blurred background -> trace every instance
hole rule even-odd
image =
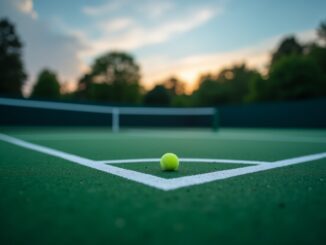
[[[224,0],[216,1],[210,0],[196,1],[142,0],[138,1],[124,0],[65,1],[1,0],[0,5],[0,93],[2,97],[86,103],[96,103],[119,106],[212,107],[221,108],[221,124],[227,126],[275,126],[326,127],[325,111],[326,103],[326,2],[321,0],[302,1],[278,0]],[[266,119],[271,112],[273,117]],[[281,124],[279,118],[285,119]]]

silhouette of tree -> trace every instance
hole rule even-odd
[[[227,93],[227,97],[225,98],[225,102],[232,103],[240,103],[245,101],[246,97],[249,92],[249,88],[251,81],[255,79],[258,79],[262,76],[255,70],[248,69],[245,64],[239,64],[241,65],[236,65],[230,68],[222,70],[217,76],[217,80],[221,85],[225,87],[224,91]]]
[[[320,46],[316,44],[315,44],[310,47],[309,52],[307,55],[309,57],[313,60],[314,60],[326,77],[326,47]],[[326,80],[325,78],[325,82],[326,84]]]
[[[126,53],[120,52],[112,52],[101,56],[97,58],[92,66],[92,74],[95,78],[97,83],[101,83],[101,82],[110,84],[123,83],[130,84],[139,82],[140,78],[140,71],[139,67],[135,62],[132,56]]]
[[[0,22],[0,94],[15,96],[21,96],[21,90],[24,80],[26,80],[27,76],[24,70],[23,62],[21,58],[23,46],[20,39],[16,33],[14,25],[6,19],[1,19]]]
[[[92,75],[88,73],[86,73],[79,79],[77,91],[74,94],[75,97],[79,99],[93,99],[91,94],[92,86]]]
[[[45,69],[39,73],[37,80],[33,88],[33,90],[31,94],[31,97],[41,98],[56,99],[60,97],[60,85],[57,79],[57,77],[55,73],[47,69]]]
[[[315,61],[308,57],[295,55],[290,55],[292,56],[284,57],[280,60],[271,67],[269,75],[269,81],[266,88],[269,92],[268,97],[273,100],[283,100],[302,99],[319,96],[326,93],[325,84],[323,74],[321,70]]]
[[[320,25],[318,29],[317,30],[318,37],[324,42],[325,45],[326,43],[326,21],[323,21]]]
[[[200,82],[198,89],[194,91],[193,95],[191,95],[195,98],[193,98],[195,105],[202,106],[209,106],[218,104],[221,102],[225,102],[225,95],[223,90],[224,88],[220,86],[219,85],[217,81],[211,77],[206,76],[202,78],[201,78],[199,84]]]
[[[77,95],[84,98],[102,101],[129,103],[136,103],[140,101],[140,95],[141,88],[139,83],[140,79],[140,69],[134,60],[133,57],[126,53],[120,52],[111,52],[97,58],[91,68],[90,73],[86,74],[80,79],[78,88]],[[99,91],[99,87],[103,90],[104,91]],[[101,86],[96,86],[98,84],[102,84]]]
[[[163,82],[163,85],[170,91],[173,96],[180,95],[185,93],[185,83],[179,80],[175,77],[170,77],[170,78]]]
[[[147,92],[144,97],[144,104],[149,105],[168,106],[170,105],[171,101],[171,95],[169,91],[162,85],[156,85],[153,89]]]
[[[276,51],[272,54],[271,64],[273,64],[283,57],[285,56],[292,55],[299,55],[303,53],[303,48],[298,42],[294,36],[290,36],[282,40],[279,46]]]
[[[244,64],[236,65],[230,68],[226,68],[221,71],[217,76],[208,76],[202,77],[199,87],[194,94],[195,100],[198,105],[209,106],[219,104],[236,103],[240,103],[246,101],[246,98],[249,92],[249,85],[253,79],[260,78],[261,76],[257,71],[248,69]]]

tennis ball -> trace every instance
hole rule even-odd
[[[160,163],[161,169],[167,171],[173,171],[178,170],[179,164],[179,160],[177,156],[173,153],[165,153],[161,158]]]

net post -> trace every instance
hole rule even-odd
[[[119,121],[119,108],[113,108],[112,111],[112,129],[113,133],[115,133],[119,132],[120,125],[118,124],[120,124]]]
[[[213,108],[214,112],[213,113],[213,126],[212,124],[213,128],[213,131],[216,132],[218,131],[219,125],[219,112],[217,108]]]

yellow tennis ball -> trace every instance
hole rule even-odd
[[[161,158],[160,163],[161,169],[167,171],[173,171],[178,170],[179,164],[179,160],[177,156],[173,153],[165,153]]]

